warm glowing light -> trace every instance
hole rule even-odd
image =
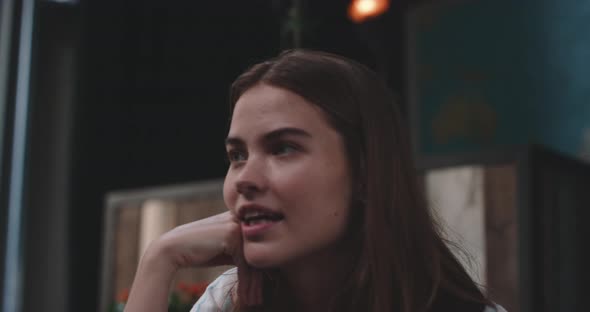
[[[384,13],[389,7],[389,0],[353,0],[350,5],[348,10],[348,14],[350,18],[353,22],[360,23],[370,18],[375,17]]]
[[[377,6],[378,5],[374,2],[376,1],[368,0],[361,0],[356,3],[356,10],[360,13],[365,14],[369,14],[375,10]]]

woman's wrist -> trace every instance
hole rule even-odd
[[[138,271],[142,271],[142,273],[158,273],[163,278],[168,276],[171,282],[179,267],[175,262],[173,253],[170,247],[167,247],[162,241],[153,241],[147,249],[140,261]]]
[[[166,311],[168,306],[168,294],[177,269],[159,247],[152,244],[141,258],[136,274],[130,296],[125,308],[125,312],[155,312]]]

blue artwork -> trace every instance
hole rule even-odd
[[[532,73],[531,77],[536,87],[534,94],[533,101],[536,105],[534,131],[539,142],[552,147],[562,152],[590,161],[590,81],[589,77],[590,69],[590,2],[585,0],[563,0],[557,1],[543,0],[528,4],[533,10],[533,17],[528,24],[528,32],[534,43],[529,48],[529,67]]]
[[[569,15],[561,11],[527,2],[482,0],[478,1],[446,1],[416,8],[408,16],[409,93],[412,110],[417,152],[419,156],[439,156],[468,153],[536,142],[579,157],[583,147],[586,129],[590,128],[590,95],[590,80],[584,78],[590,67],[590,4],[586,2],[584,13],[578,12],[581,5],[575,6],[573,0],[553,3],[570,3]]]

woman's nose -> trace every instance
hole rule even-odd
[[[254,183],[250,181],[238,181],[236,184],[236,188],[238,193],[242,195],[248,199],[254,198],[256,194],[260,192],[260,190],[259,186]]]
[[[241,171],[237,178],[235,186],[238,193],[244,196],[248,199],[251,199],[258,194],[263,192],[266,188],[267,182],[264,172],[263,164],[258,161],[254,159],[249,159]]]

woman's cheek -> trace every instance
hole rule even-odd
[[[237,198],[237,193],[234,188],[231,176],[228,174],[224,182],[223,187],[223,199],[226,206],[230,211],[234,208]]]

